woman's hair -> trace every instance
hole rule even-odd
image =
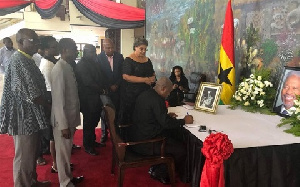
[[[181,71],[181,75],[180,73],[181,77],[184,77],[185,75],[183,71],[183,68],[180,66],[174,66],[172,69],[171,76],[169,77],[173,79],[174,77],[174,80],[176,76],[175,75],[175,69],[179,69]]]
[[[133,49],[135,52],[135,47],[137,47],[143,45],[144,45],[148,46],[148,41],[144,38],[138,38],[134,41],[133,45]]]

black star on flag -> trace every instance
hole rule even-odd
[[[227,69],[223,70],[220,64],[220,72],[218,76],[219,82],[219,84],[222,84],[223,82],[232,86],[232,84],[230,80],[228,79],[228,75],[233,67],[231,67]]]

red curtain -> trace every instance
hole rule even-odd
[[[36,0],[35,2],[36,6],[37,6],[42,9],[49,9],[53,7],[57,2],[59,0]]]
[[[96,13],[106,17],[118,20],[129,21],[141,21],[145,20],[145,10],[118,3],[116,3],[112,1],[104,0],[78,0],[78,2],[85,6],[87,8]]]
[[[26,4],[30,4],[31,3],[30,1],[20,0],[0,0],[0,8],[10,8]]]

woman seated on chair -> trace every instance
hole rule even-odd
[[[174,106],[181,105],[184,97],[184,93],[188,92],[189,91],[188,80],[185,76],[185,75],[181,66],[174,66],[172,69],[171,76],[168,78],[172,81],[173,85],[173,89],[169,96],[167,100],[168,100],[170,106]]]

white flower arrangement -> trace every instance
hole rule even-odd
[[[231,108],[233,109],[237,107],[237,106],[241,106],[244,109],[251,112],[256,112],[260,109],[259,108],[263,109],[267,109],[271,110],[271,106],[272,106],[275,94],[275,90],[272,83],[266,80],[265,79],[264,81],[262,76],[256,76],[252,73],[249,78],[243,80],[239,85],[237,90],[233,96],[231,104]]]

